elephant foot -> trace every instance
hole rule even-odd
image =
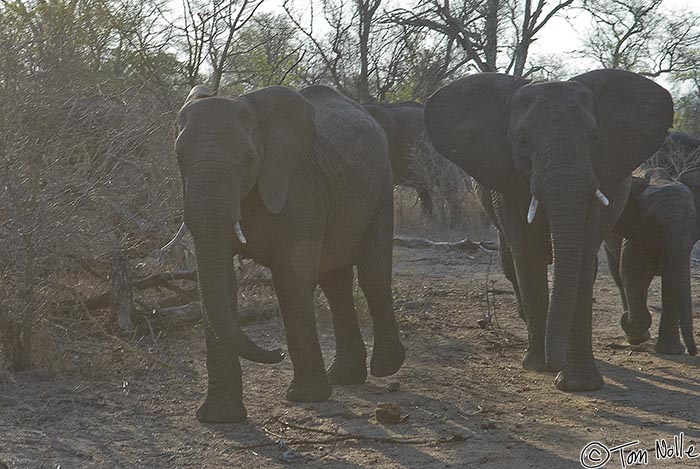
[[[631,345],[638,345],[645,342],[650,339],[649,327],[651,326],[651,322],[649,319],[648,323],[640,325],[631,321],[629,317],[629,312],[624,312],[621,317],[620,324],[626,335],[627,342]]]
[[[555,382],[557,389],[567,392],[581,392],[601,390],[604,384],[602,376],[598,370],[592,358],[586,361],[566,364],[556,377]]]
[[[328,400],[332,393],[332,387],[325,373],[311,378],[294,378],[287,388],[286,397],[289,401],[298,402],[316,402]]]
[[[523,358],[522,363],[523,368],[528,371],[545,372],[553,372],[553,370],[547,365],[545,357],[544,351],[532,350],[528,350]]]
[[[405,359],[405,349],[403,345],[397,337],[387,340],[381,340],[375,337],[374,346],[370,366],[371,374],[376,377],[384,377],[392,375],[400,369]]]
[[[237,423],[245,421],[247,417],[247,412],[240,399],[216,399],[208,397],[196,412],[196,416],[199,421],[203,423],[212,423],[216,424],[233,423]]]
[[[327,371],[328,378],[330,383],[342,385],[355,384],[365,383],[367,376],[366,355],[358,356],[357,358],[344,355],[339,356],[337,354]]]
[[[686,350],[684,346],[681,342],[679,337],[664,338],[663,336],[659,336],[655,347],[655,351],[660,354],[677,355],[683,355]]]

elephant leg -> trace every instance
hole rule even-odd
[[[392,272],[393,218],[390,211],[386,213],[381,213],[375,218],[374,229],[368,239],[367,250],[357,266],[359,284],[366,298],[369,311],[372,318],[374,329],[374,340],[370,368],[373,376],[382,377],[391,375],[397,372],[404,362],[405,356],[405,349],[399,338],[399,328],[394,316],[391,284]]]
[[[366,356],[366,351],[359,326],[353,298],[353,283],[354,277],[353,266],[351,265],[325,274],[320,277],[319,283],[329,303],[332,316],[336,342],[336,348],[334,360],[326,372],[332,384],[353,384],[364,383],[367,377]]]
[[[628,308],[621,318],[621,325],[626,334],[628,343],[635,345],[645,342],[650,338],[649,330],[652,320],[647,304],[648,288],[654,276],[654,269],[651,261],[640,246],[635,245],[632,240],[624,239],[622,246],[620,263],[621,269],[620,273],[624,291],[627,301]]]
[[[317,333],[314,309],[314,291],[316,282],[308,280],[312,275],[300,275],[301,266],[299,262],[296,266],[283,268],[277,266],[272,269],[273,282],[280,307],[285,329],[289,353],[294,369],[294,377],[287,389],[286,396],[288,400],[300,402],[313,402],[327,400],[333,392],[325,370]]]
[[[692,315],[692,304],[690,292],[689,261],[684,259],[683,268],[667,260],[662,271],[662,312],[660,320],[658,338],[655,348],[656,352],[665,354],[680,355],[685,352],[685,346],[681,343],[679,332],[681,314]],[[692,344],[686,344],[692,353]],[[688,260],[691,253],[687,253]]]
[[[584,244],[584,255],[582,259],[581,271],[575,311],[569,336],[566,357],[566,365],[558,374],[555,380],[556,387],[562,391],[575,392],[592,391],[601,389],[604,384],[602,376],[596,366],[592,351],[592,320],[593,286],[597,272],[597,248],[592,249]],[[585,244],[593,244],[595,240],[589,240]]]
[[[629,310],[625,293],[620,273],[620,263],[619,263],[621,248],[620,240],[609,241],[606,240],[605,247],[606,256],[610,273],[614,281],[620,292],[621,299],[623,306],[623,311],[627,312]]]
[[[199,421],[205,423],[236,423],[246,420],[247,414],[242,399],[242,375],[239,357],[232,353],[231,348],[217,338],[210,326],[205,325],[205,334],[207,356],[208,388],[206,400],[198,409],[196,415]]]
[[[522,311],[528,330],[528,349],[522,361],[524,369],[534,371],[553,371],[546,365],[545,354],[545,335],[548,306],[549,300],[548,296],[547,259],[541,255],[527,255],[522,258],[515,258],[514,263],[519,289],[519,294]]]
[[[523,321],[526,321],[523,308],[515,267],[513,260],[511,251],[504,236],[499,231],[499,253],[504,276],[511,282],[516,297],[518,309],[518,314]]]
[[[207,353],[207,359],[208,387],[206,400],[198,409],[196,415],[199,421],[205,423],[233,423],[240,422],[246,419],[247,413],[242,400],[242,375],[239,357],[233,353],[230,346],[218,339],[210,325],[205,322],[205,337]],[[237,310],[237,283],[234,276],[233,257],[228,265],[231,291],[231,301],[233,310]]]

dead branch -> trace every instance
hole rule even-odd
[[[175,367],[161,360],[155,356],[139,349],[121,338],[113,335],[106,331],[102,324],[93,316],[91,314],[81,296],[73,289],[65,285],[57,284],[73,295],[88,319],[97,327],[99,332],[103,337],[119,344],[123,348],[138,356],[165,368],[172,370],[176,370]]]
[[[185,305],[176,306],[156,309],[154,314],[158,315],[163,322],[172,327],[176,327],[184,325],[194,325],[202,319],[201,310],[201,303],[197,302],[193,302]],[[279,307],[276,303],[266,305],[258,305],[242,307],[239,310],[239,321],[243,324],[249,324],[255,322],[266,320],[279,315]]]
[[[288,428],[300,431],[328,436],[328,438],[318,439],[311,439],[303,438],[286,440],[287,446],[293,446],[315,444],[324,444],[350,440],[365,441],[376,443],[427,445],[433,445],[464,442],[472,436],[468,435],[455,434],[449,437],[435,438],[411,438],[389,437],[379,437],[348,432],[340,431],[330,431],[293,424],[275,417],[270,419],[265,423],[278,423]],[[239,450],[252,449],[260,447],[273,446],[277,446],[279,442],[273,441],[245,446],[235,447]],[[280,436],[262,427],[266,432],[276,437]]]
[[[437,242],[422,238],[394,237],[394,244],[397,246],[417,249],[418,248],[444,248],[474,253],[480,251],[492,252],[497,249],[492,242],[481,242],[473,241],[467,238],[456,242]]]

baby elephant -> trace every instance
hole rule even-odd
[[[693,335],[690,281],[690,262],[691,250],[700,237],[699,217],[700,207],[700,168],[686,171],[680,174],[679,181],[674,180],[665,169],[657,168],[645,169],[641,177],[634,177],[627,204],[613,232],[606,237],[606,252],[611,273],[620,290],[624,309],[621,324],[630,344],[638,344],[650,339],[651,316],[647,307],[647,291],[653,276],[662,275],[662,313],[656,352],[668,354],[683,354],[685,350],[679,338],[679,326],[689,354],[695,355],[697,350]]]

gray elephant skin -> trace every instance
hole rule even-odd
[[[411,101],[396,103],[378,103],[364,104],[365,109],[375,118],[385,131],[388,142],[394,184],[413,188],[417,191],[421,204],[421,208],[424,215],[432,216],[433,208],[433,198],[428,187],[416,183],[424,179],[423,175],[416,173],[417,167],[411,164],[412,152],[414,147],[421,137],[426,135],[424,116],[424,105]]]
[[[597,272],[597,253],[606,231],[611,228],[621,213],[628,195],[632,170],[654,153],[661,144],[672,124],[673,106],[671,96],[664,88],[637,74],[616,70],[595,70],[564,81],[532,83],[525,79],[496,73],[473,75],[459,80],[439,90],[427,100],[425,116],[428,133],[438,151],[474,177],[481,205],[499,231],[500,251],[504,273],[514,286],[520,313],[528,327],[528,349],[522,363],[527,370],[558,371],[555,383],[558,389],[566,391],[587,391],[600,389],[604,384],[592,355],[592,288]],[[547,267],[550,260],[554,263],[551,292],[548,285]]]
[[[697,355],[697,349],[693,334],[692,307],[690,279],[690,258],[693,247],[700,237],[700,230],[698,214],[700,199],[700,169],[684,171],[677,181],[663,168],[652,168],[645,170],[633,179],[628,201],[614,229],[605,239],[606,252],[611,273],[620,290],[624,311],[620,322],[630,344],[638,344],[650,339],[649,329],[652,319],[647,306],[647,292],[653,278],[660,275],[662,280],[662,313],[659,325],[659,332],[655,351],[666,354],[684,354],[685,348],[679,338],[679,324],[688,354]]]
[[[270,268],[285,328],[288,349],[295,374],[285,393],[288,400],[309,402],[328,399],[332,391],[331,384],[362,383],[367,379],[366,353],[353,302],[354,265],[374,324],[374,344],[370,370],[375,377],[394,374],[403,363],[405,352],[398,336],[398,326],[393,315],[391,289],[393,188],[385,134],[375,120],[360,106],[327,87],[315,86],[296,92],[284,87],[270,87],[234,98],[214,97],[205,87],[195,86],[177,117],[178,134],[175,147],[184,189],[184,222],[193,237],[204,312],[208,378],[207,398],[196,413],[199,421],[215,423],[243,421],[247,415],[242,399],[242,383],[239,356],[258,363],[277,363],[284,357],[280,350],[266,350],[253,343],[240,328],[236,299],[237,281],[232,259],[238,253]],[[314,311],[314,289],[320,284],[329,302],[336,338],[336,352],[332,363],[326,372],[317,334]]]

